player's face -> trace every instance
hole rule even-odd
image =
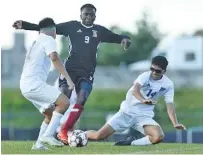
[[[165,72],[165,70],[164,70],[158,66],[153,64],[152,64],[150,68],[151,72],[152,79],[157,80],[161,78]]]
[[[82,12],[81,10],[81,15],[80,16],[83,24],[87,26],[91,26],[95,20],[96,16],[95,15],[95,10],[92,8],[83,8]]]

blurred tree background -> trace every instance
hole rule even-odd
[[[193,35],[196,36],[202,36],[203,38],[203,29],[198,29],[200,30],[196,30]]]

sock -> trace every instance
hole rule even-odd
[[[140,139],[135,140],[131,142],[131,145],[151,145],[152,144],[150,140],[149,141],[149,136],[146,136]]]
[[[36,145],[40,145],[41,144],[40,140],[39,140],[42,135],[43,135],[46,130],[48,126],[48,124],[47,124],[43,121],[41,125],[40,130],[37,141],[36,140]]]
[[[58,126],[59,126],[61,117],[62,117],[62,114],[55,111],[54,111],[50,122],[44,134],[44,136],[54,136],[55,133]]]
[[[66,121],[70,114],[70,113],[72,110],[74,106],[75,105],[70,105],[69,107],[64,114],[61,119],[60,122],[61,125],[65,124]]]
[[[57,135],[61,130],[61,124],[57,127],[56,131]]]
[[[76,123],[80,116],[83,110],[83,106],[79,104],[75,104],[72,109],[68,118],[62,128],[62,132],[66,132],[70,129],[72,129],[75,123]]]

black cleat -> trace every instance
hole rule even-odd
[[[128,139],[123,141],[119,141],[114,144],[116,146],[124,146],[131,145],[131,142],[135,139],[133,137],[129,137]]]

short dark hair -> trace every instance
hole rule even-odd
[[[91,8],[95,10],[96,13],[96,7],[92,4],[85,4],[80,8],[81,12],[84,8]]]
[[[47,17],[43,19],[39,22],[39,27],[40,29],[49,27],[53,27],[54,25],[54,28],[56,24],[55,23],[53,19],[48,17]]]
[[[156,65],[163,69],[164,70],[166,70],[168,63],[167,59],[163,56],[156,56],[152,58],[152,64]]]

